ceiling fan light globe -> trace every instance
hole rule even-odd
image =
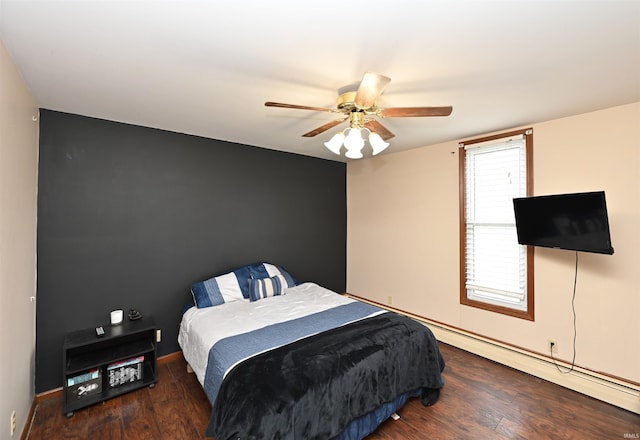
[[[351,128],[348,134],[344,140],[345,147],[349,150],[362,149],[364,146],[365,142],[362,137],[361,132],[359,128]]]
[[[352,159],[359,159],[363,158],[363,155],[360,149],[349,149],[351,150],[347,150],[347,152],[345,154],[346,157]]]
[[[363,157],[362,150],[365,144],[365,142],[362,136],[360,128],[352,128],[347,136],[344,141],[344,145],[348,151],[345,154],[346,157],[352,159],[359,159]]]
[[[328,142],[324,142],[325,147],[335,154],[340,156],[340,149],[344,140],[345,137],[343,132],[336,133]]]
[[[371,144],[373,151],[373,155],[376,155],[385,150],[390,144],[384,141],[381,137],[381,136],[376,133],[372,132],[369,136],[369,143]]]

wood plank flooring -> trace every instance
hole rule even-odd
[[[441,349],[447,363],[444,375],[446,383],[439,400],[433,407],[424,407],[415,398],[399,411],[400,421],[388,420],[366,439],[370,440],[481,439],[611,439],[640,438],[640,415],[610,405],[441,343]],[[57,398],[44,401],[38,405],[27,438],[33,440],[43,439],[50,440],[139,440],[143,439],[164,440],[203,439],[210,411],[210,405],[195,376],[186,372],[186,363],[181,359],[159,365],[159,383],[153,388],[145,388],[79,411],[67,420],[62,411],[62,400]]]

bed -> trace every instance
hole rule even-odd
[[[268,263],[255,263],[192,285],[194,305],[184,312],[179,331],[178,341],[186,360],[203,387],[213,408],[206,433],[217,440],[238,439],[361,439],[369,434],[413,397],[418,397],[425,406],[435,404],[443,384],[441,373],[445,365],[434,337],[428,328],[412,319],[338,294],[315,283],[298,283],[284,268]]]

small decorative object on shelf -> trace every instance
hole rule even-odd
[[[128,315],[129,319],[129,320],[133,321],[138,320],[142,318],[142,315],[135,309],[131,308]]]
[[[114,325],[122,323],[123,319],[123,310],[119,309],[110,312],[110,316],[111,324]]]

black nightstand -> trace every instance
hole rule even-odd
[[[138,321],[124,320],[121,324],[104,326],[104,336],[97,337],[95,328],[85,329],[69,333],[65,337],[63,346],[63,411],[68,417],[73,416],[73,411],[146,386],[154,386],[157,381],[157,360],[156,325],[151,317],[146,316]]]

